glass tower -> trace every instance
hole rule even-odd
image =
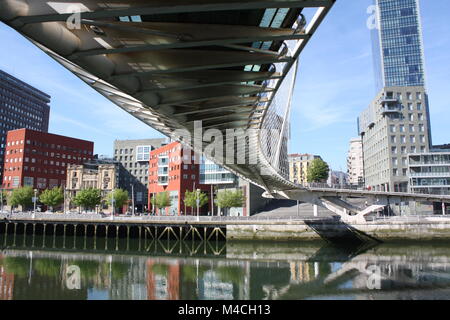
[[[425,86],[423,45],[421,27],[419,5],[419,0],[374,0],[378,10],[378,24],[377,28],[373,29],[372,34],[377,91],[385,87]]]

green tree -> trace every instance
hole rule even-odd
[[[311,163],[307,170],[307,179],[308,183],[320,182],[324,182],[328,179],[329,173],[329,167],[327,163],[321,159],[314,159]]]
[[[8,196],[8,192],[5,190],[0,190],[2,201],[3,199],[3,204],[6,204],[7,202]]]
[[[34,195],[34,191],[32,187],[28,186],[24,187],[23,187],[13,190],[10,194],[8,198],[8,204],[12,207],[16,207],[20,205],[24,208],[30,207],[33,204],[32,199]]]
[[[199,208],[200,208],[207,204],[209,200],[209,199],[206,193],[202,192],[192,191],[186,190],[184,197],[184,201],[185,205],[191,208],[191,213],[193,213],[193,209],[198,207],[197,206],[197,198],[199,201]]]
[[[222,208],[226,210],[229,208],[236,207],[241,207],[243,206],[245,201],[245,197],[241,189],[238,189],[234,191],[231,190],[227,190],[219,191],[217,195],[217,205]]]
[[[160,215],[162,209],[171,206],[171,201],[169,193],[166,190],[165,192],[157,193],[151,200],[152,205],[157,207],[160,211]]]
[[[61,187],[55,187],[51,189],[47,189],[43,191],[39,198],[40,202],[50,207],[50,210],[53,211],[53,207],[58,206],[62,204],[64,200],[64,196],[63,191]]]
[[[128,191],[121,189],[116,189],[108,195],[108,202],[112,207],[113,203],[113,199],[114,197],[115,207],[116,208],[121,208],[127,203],[128,203],[129,198]]]
[[[101,196],[101,192],[99,189],[91,188],[87,188],[89,189],[84,189],[77,192],[76,196],[74,197],[73,201],[76,205],[85,209],[92,209],[94,208],[101,203],[102,198]]]

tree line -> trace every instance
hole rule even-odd
[[[72,203],[84,210],[90,210],[95,208],[105,202],[117,209],[121,208],[129,202],[129,195],[127,190],[120,189],[116,189],[111,192],[104,198],[100,189],[92,188],[87,188],[77,192],[74,198],[70,199]],[[29,208],[33,205],[34,190],[31,186],[20,187],[9,192],[2,190],[2,198],[4,202],[13,208],[20,206],[24,209]],[[226,210],[233,207],[242,207],[245,201],[245,198],[241,189],[235,190],[222,190],[217,193],[216,202],[217,206]],[[47,206],[52,211],[63,204],[64,200],[64,190],[60,187],[44,190],[37,195],[39,202]],[[208,203],[209,199],[208,195],[204,192],[186,190],[183,200],[185,207],[190,207],[192,213],[195,209],[203,207]],[[151,198],[151,204],[159,209],[159,213],[173,204],[168,191],[158,193]]]
[[[70,200],[77,206],[85,210],[94,209],[106,201],[110,205],[114,205],[115,208],[121,208],[127,203],[129,199],[127,191],[122,189],[116,189],[103,198],[101,190],[93,188],[89,188],[78,191],[74,198]],[[3,202],[14,208],[21,206],[25,209],[33,206],[34,189],[28,185],[8,192],[4,190],[2,196]],[[37,194],[39,202],[49,207],[51,212],[55,208],[61,206],[64,201],[64,190],[60,187],[55,187],[51,189],[46,189]]]
[[[217,193],[216,202],[217,206],[226,210],[230,208],[237,207],[242,207],[245,201],[245,197],[241,189],[235,190],[222,190]],[[183,200],[185,208],[185,214],[187,213],[186,207],[190,208],[192,214],[198,208],[204,207],[209,201],[209,197],[205,192],[201,191],[192,191],[186,190]],[[159,214],[164,214],[163,210],[173,205],[168,191],[163,192],[157,193],[150,200],[152,205],[159,209]]]

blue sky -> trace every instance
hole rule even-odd
[[[356,119],[360,111],[366,108],[375,95],[370,31],[365,27],[369,15],[365,12],[373,0],[339,0],[302,53],[293,100],[290,152],[319,154],[336,170],[346,170],[346,157],[349,140],[357,135]],[[160,133],[137,120],[101,96],[6,25],[0,23],[0,38],[3,44],[7,44],[7,50],[0,50],[0,68],[52,96],[49,132],[95,141],[95,153],[111,155],[114,139],[133,139],[163,137]],[[450,0],[421,0],[421,7],[425,49],[425,59],[432,126],[433,142],[437,144],[450,143],[450,114],[448,110],[450,98],[450,24],[448,17]]]

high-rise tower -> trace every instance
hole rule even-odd
[[[367,187],[383,191],[408,191],[408,154],[429,152],[431,144],[430,121],[429,113],[428,98],[425,87],[424,57],[419,5],[419,0],[375,0],[377,20],[376,27],[372,30],[373,50],[377,91],[377,95],[369,107],[362,112],[358,120],[359,132],[362,138],[363,144],[365,182]]]

